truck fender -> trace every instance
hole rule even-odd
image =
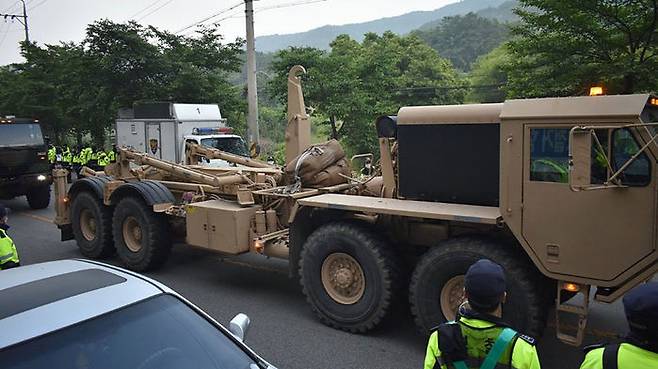
[[[175,197],[169,189],[161,183],[153,180],[141,180],[143,181],[122,184],[115,190],[113,192],[110,197],[110,205],[116,205],[123,197],[130,196],[134,196],[142,198],[145,203],[149,206],[153,206],[158,204],[175,203]]]
[[[290,232],[289,239],[289,276],[294,279],[299,279],[299,264],[303,247],[308,237],[319,227],[330,222],[346,219],[346,213],[330,209],[325,209],[301,206],[291,216],[289,227]]]
[[[75,181],[70,188],[68,192],[69,198],[73,198],[80,192],[87,191],[93,193],[102,202],[103,200],[104,186],[111,180],[107,177],[87,177]]]

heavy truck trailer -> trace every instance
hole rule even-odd
[[[168,162],[130,149],[120,148],[117,162],[107,166],[104,173],[91,172],[66,190],[63,171],[55,171],[57,219],[64,240],[75,238],[83,255],[96,259],[116,253],[127,267],[140,271],[163,265],[175,240],[226,255],[252,253],[289,260],[291,276],[300,281],[310,306],[324,324],[352,332],[366,332],[376,327],[388,314],[394,301],[408,300],[417,325],[426,333],[436,324],[453,318],[462,301],[463,279],[468,266],[480,258],[490,258],[504,267],[510,284],[502,315],[518,329],[535,336],[544,329],[549,309],[555,305],[557,335],[562,341],[579,346],[586,326],[591,290],[597,302],[613,303],[632,287],[651,278],[658,269],[656,246],[656,169],[658,100],[648,95],[609,96],[512,100],[505,103],[401,108],[397,116],[379,118],[376,123],[380,152],[374,175],[364,178],[351,178],[336,143],[310,146],[310,129],[299,78],[302,67],[292,68],[288,82],[287,166],[283,168],[192,144],[188,146],[186,163],[197,163],[200,156],[239,163],[242,167],[212,168]],[[314,174],[308,162],[323,170]],[[583,299],[569,299],[580,293]]]

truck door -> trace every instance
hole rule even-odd
[[[573,192],[569,186],[568,146],[570,126],[563,126],[531,124],[524,127],[524,161],[522,230],[524,238],[532,248],[546,269],[554,273],[591,278],[602,281],[611,281],[643,259],[654,251],[653,237],[655,225],[656,160],[646,153],[639,156],[634,163],[623,172],[622,183],[629,187]],[[598,138],[611,161],[614,170],[620,167],[642,146],[629,128],[612,130],[596,130]],[[608,169],[597,145],[592,144],[591,183],[602,183],[607,179]]]
[[[160,123],[147,123],[146,136],[146,153],[157,158],[162,158],[161,147],[161,136]]]

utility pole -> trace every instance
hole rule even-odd
[[[28,20],[26,6],[25,0],[19,0],[22,2],[23,8],[23,23],[25,31],[25,39],[26,43],[29,43],[29,33]]]
[[[258,114],[258,108],[257,87],[255,43],[254,28],[254,17],[253,0],[245,0],[246,26],[247,56],[247,84],[248,106],[248,139],[250,144],[250,148],[257,150],[260,141],[259,137]]]
[[[18,0],[22,2],[23,8],[23,13],[22,15],[18,14],[4,14],[0,13],[0,17],[4,17],[5,23],[7,19],[16,20],[24,26],[25,34],[25,42],[29,44],[29,34],[28,19],[26,7],[25,0]]]

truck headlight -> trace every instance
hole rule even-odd
[[[44,175],[38,175],[37,178],[38,181],[44,181],[46,180],[46,176]]]

